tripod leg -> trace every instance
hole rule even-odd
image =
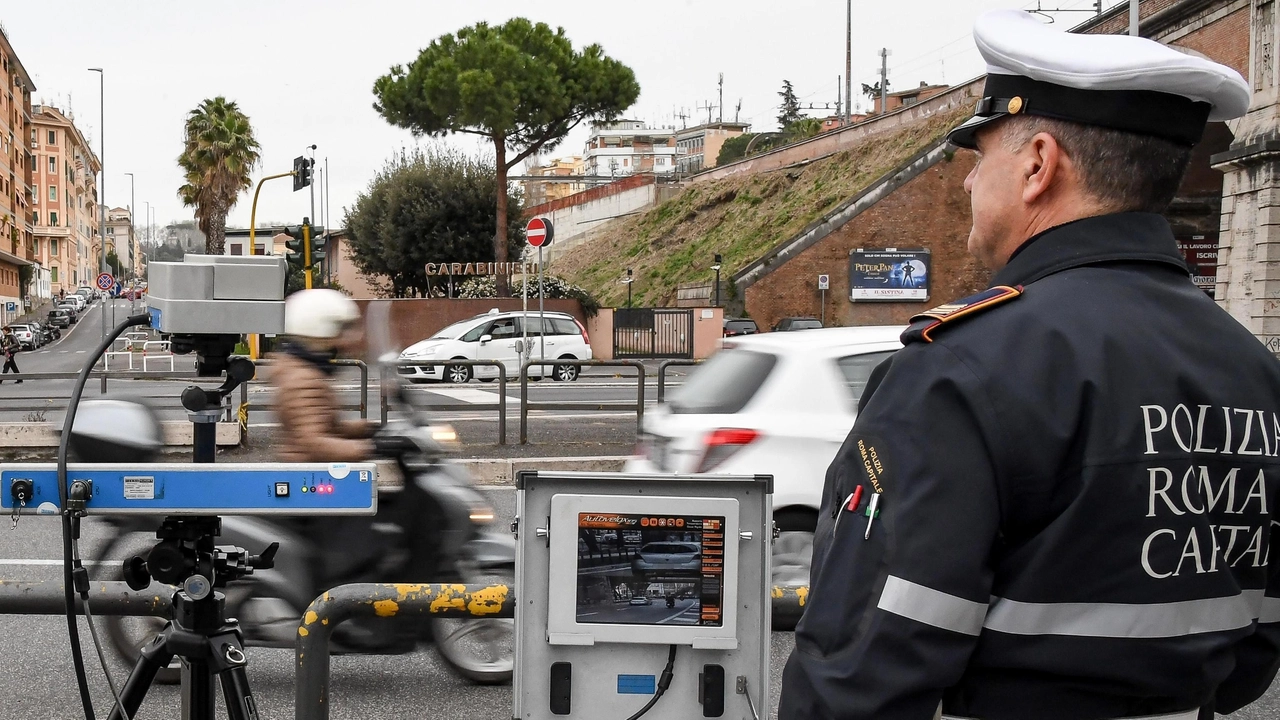
[[[212,690],[212,677],[210,665],[206,660],[183,659],[182,693],[182,720],[215,720],[215,698]]]
[[[175,656],[168,646],[168,638],[171,626],[167,627],[141,650],[138,660],[120,692],[120,700],[129,717],[135,716],[159,669],[167,666]],[[108,720],[123,720],[120,706],[114,706]]]
[[[220,677],[229,720],[259,720],[256,703],[249,685],[247,674],[244,664],[226,669],[221,672]]]

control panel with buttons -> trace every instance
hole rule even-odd
[[[374,463],[295,463],[213,464],[159,463],[132,465],[100,464],[70,464],[67,473],[68,486],[77,480],[89,480],[92,494],[85,506],[88,515],[374,515],[377,509],[377,477]],[[55,463],[5,464],[0,468],[0,508],[11,514],[16,504],[19,514],[58,516],[61,509]]]

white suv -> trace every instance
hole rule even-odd
[[[448,360],[488,360],[503,363],[508,380],[518,380],[521,367],[517,343],[525,337],[523,312],[493,312],[453,324],[404,350],[399,359],[403,362],[425,361],[420,365],[402,366],[397,370],[413,382],[442,381],[464,383],[475,377],[482,381],[492,381],[498,377],[497,367],[450,364]],[[528,313],[528,340],[530,347],[529,358],[590,360],[593,356],[586,330],[571,314],[547,312],[541,325],[537,313]],[[572,365],[555,365],[550,375],[556,381],[575,381],[579,376],[579,367]],[[536,365],[529,368],[530,378],[541,378],[546,368]]]

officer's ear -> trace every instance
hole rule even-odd
[[[1025,205],[1043,204],[1047,200],[1059,195],[1067,179],[1069,160],[1056,139],[1047,132],[1038,132],[1029,139],[1018,153],[1022,169],[1022,199]]]

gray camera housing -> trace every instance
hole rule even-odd
[[[152,328],[167,334],[282,334],[285,322],[284,289],[288,261],[279,256],[228,256],[187,254],[182,262],[153,262],[148,265],[148,305]]]

